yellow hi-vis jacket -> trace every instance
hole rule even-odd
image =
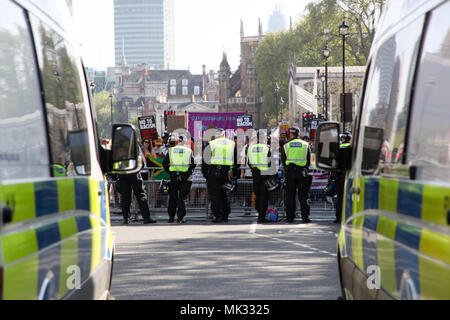
[[[284,145],[284,149],[286,156],[286,165],[293,164],[302,167],[306,166],[307,162],[307,157],[309,149],[308,143],[300,139],[294,139]]]
[[[248,158],[249,164],[250,164],[254,167],[255,167],[261,171],[264,171],[269,169],[268,165],[269,161],[268,155],[270,150],[268,146],[264,144],[252,144],[248,149]]]
[[[216,139],[209,142],[211,149],[211,165],[219,165],[232,166],[234,161],[234,153],[235,145],[234,141],[221,137],[223,138]]]
[[[170,167],[169,171],[172,172],[188,172],[190,164],[192,154],[192,150],[189,148],[182,146],[176,146],[169,148],[169,153]]]

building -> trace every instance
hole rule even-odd
[[[108,77],[114,76],[115,80],[114,91],[117,102],[117,112],[122,115],[123,121],[134,120],[137,116],[146,115],[155,115],[157,119],[157,127],[159,132],[161,132],[160,119],[162,119],[165,111],[173,111],[178,115],[182,115],[186,112],[191,111],[192,105],[201,106],[203,112],[218,112],[218,104],[217,100],[209,100],[210,97],[215,98],[217,95],[217,77],[212,70],[207,76],[206,71],[206,66],[203,67],[203,74],[199,75],[194,75],[188,70],[159,70],[149,69],[146,64],[141,64],[134,67],[123,65],[108,69]]]
[[[175,53],[174,0],[114,0],[114,20],[115,42],[115,66],[121,65],[125,55],[129,65],[135,66],[141,63],[146,63],[150,68],[169,69],[175,67]]]
[[[286,18],[284,14],[282,14],[281,9],[281,4],[280,3],[276,4],[275,4],[273,13],[269,16],[268,25],[268,32],[272,32],[275,33],[281,31],[286,30]]]
[[[324,66],[318,67],[297,67],[296,64],[291,62],[289,70],[289,114],[290,124],[302,127],[301,114],[305,112],[311,112],[316,115],[321,114],[325,114],[324,107],[325,100],[324,95],[325,82],[321,80],[321,75],[326,73]],[[340,95],[342,92],[342,67],[328,67],[328,120],[333,121],[341,122],[340,101]],[[357,104],[362,86],[366,68],[365,66],[346,66],[345,71],[345,85],[346,93],[353,93],[353,120],[355,117]]]
[[[226,53],[224,52],[218,75],[219,77],[219,112],[240,112],[245,111],[253,117],[253,122],[258,129],[261,125],[261,114],[262,96],[257,81],[257,75],[255,66],[253,64],[254,57],[258,44],[264,39],[261,23],[259,20],[259,31],[257,36],[244,36],[243,23],[241,19],[240,41],[241,45],[241,62],[236,72],[232,73],[228,62]]]

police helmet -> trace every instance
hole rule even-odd
[[[216,135],[214,136],[219,137],[220,137],[224,135],[225,134],[225,130],[222,128],[218,128],[216,131]]]
[[[343,142],[350,142],[351,138],[351,133],[349,131],[345,131],[341,136],[342,143]]]
[[[291,127],[289,131],[289,133],[294,135],[297,138],[298,137],[300,133],[300,129],[299,128],[294,126],[295,127]]]

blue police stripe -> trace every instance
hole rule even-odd
[[[90,211],[90,199],[89,184],[89,180],[87,179],[75,179],[74,182],[75,193],[75,197],[76,209]]]
[[[59,242],[61,239],[58,223],[54,223],[50,224],[40,227],[36,230],[36,234],[38,245],[39,250],[42,250],[47,247],[50,246],[55,243]]]
[[[39,252],[38,281],[37,292],[36,294],[38,295],[44,280],[49,274],[50,271],[54,277],[51,277],[50,287],[47,292],[49,298],[53,299],[57,298],[59,288],[60,272],[61,272],[60,268],[61,246],[60,242],[61,238],[58,223],[57,222],[40,227],[36,229],[36,235],[38,244]],[[53,245],[52,250],[43,250],[46,248]]]
[[[351,188],[353,184],[353,179],[348,179],[346,186],[345,201],[344,220],[344,221],[348,219],[352,216],[352,205],[353,207],[352,199],[352,195],[350,191]]]
[[[420,219],[422,210],[422,197],[423,185],[415,184],[407,182],[399,181],[397,199],[397,212]]]
[[[372,209],[378,209],[379,203],[379,188],[380,184],[378,179],[367,179],[365,180],[364,201],[364,208],[365,210]]]
[[[46,181],[44,182],[37,182],[34,184],[35,202],[35,207],[36,217],[39,217],[59,212],[58,195],[58,189],[56,181]]]
[[[100,198],[100,212],[102,220],[102,225],[103,227],[106,223],[107,221],[107,217],[106,200],[107,202],[106,196],[105,183],[101,181],[100,182],[99,184],[102,192]]]
[[[395,237],[394,253],[396,268],[395,267],[397,287],[400,289],[401,282],[403,274],[407,271],[413,281],[418,294],[420,295],[419,266],[418,254],[419,250],[421,233],[421,229],[403,222],[398,222]]]
[[[379,219],[379,216],[371,215],[365,215],[364,220],[363,227],[365,231],[365,235],[363,237],[363,256],[364,264],[365,268],[372,265],[378,265],[377,260],[377,246],[376,239],[377,227]],[[370,236],[366,236],[367,232],[370,233]]]
[[[91,224],[90,217],[88,216],[77,216],[76,219],[77,228],[79,233],[80,233],[91,228]]]

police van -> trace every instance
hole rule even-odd
[[[134,127],[125,124],[112,126],[112,150],[105,150],[100,145],[95,122],[95,113],[91,105],[91,98],[83,65],[70,32],[70,17],[64,1],[18,0],[0,0],[1,5],[0,16],[0,299],[96,299],[109,298],[114,254],[114,236],[111,230],[105,172],[130,173],[138,171],[143,163],[138,151]]]
[[[372,46],[354,128],[351,148],[339,149],[339,124],[327,122],[319,125],[316,146],[316,165],[325,170],[346,172],[346,178],[341,228],[338,238],[337,253],[343,297],[349,299],[450,299],[450,46],[450,1],[435,0],[405,1],[394,0],[387,3]]]

